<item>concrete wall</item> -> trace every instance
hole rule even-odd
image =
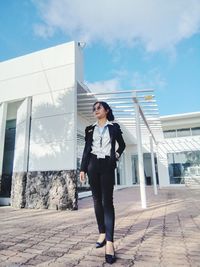
[[[77,81],[83,82],[83,66],[82,49],[76,42],[70,42],[13,59],[0,63],[0,101],[3,103],[9,103],[14,108],[8,117],[17,119],[13,176],[12,199],[12,204],[17,203],[19,207],[30,206],[28,202],[24,203],[24,199],[32,201],[31,206],[38,207],[39,199],[41,192],[35,192],[41,187],[34,188],[34,193],[27,187],[29,183],[32,187],[31,178],[33,177],[42,183],[41,184],[46,186],[47,182],[43,182],[49,174],[52,178],[52,192],[56,191],[61,186],[53,182],[64,173],[63,177],[66,181],[61,183],[66,185],[66,189],[69,193],[72,187],[73,195],[76,199],[76,181],[74,177],[76,170],[77,160],[76,156],[77,142],[77,98],[76,100]],[[2,110],[3,121],[1,118],[1,124],[5,122],[5,117]],[[62,194],[56,198],[62,202],[63,200]],[[16,104],[20,101],[22,101],[15,110]],[[59,202],[53,206],[59,206]],[[4,132],[3,126],[0,131]],[[71,178],[71,183],[67,180]],[[73,208],[77,205],[74,203]]]
[[[47,170],[76,169],[76,160],[75,156],[76,146],[76,111],[74,107],[75,95],[74,88],[67,88],[69,89],[60,90],[55,92],[34,96],[32,100],[32,118],[31,123],[30,144],[29,167],[29,171],[42,170]]]
[[[2,62],[0,65],[0,86],[1,102],[8,101],[13,101],[13,100],[44,93],[49,93],[52,89],[52,91],[61,90],[61,89],[73,87],[75,82],[75,42],[69,43],[57,46],[47,49],[43,50],[10,60]]]
[[[196,127],[200,126],[200,112],[195,112],[191,113],[181,114],[167,116],[163,116],[160,118],[162,123],[162,127],[164,131],[167,130],[178,129],[185,128]]]
[[[32,97],[31,124],[31,131],[22,134],[19,123],[17,126],[16,141],[18,146],[18,141],[22,135],[26,138],[26,135],[30,135],[29,164],[28,169],[32,171],[59,170],[65,169],[66,170],[76,169],[76,126],[77,122],[76,105],[76,79],[82,82],[83,76],[83,67],[82,50],[75,42],[69,43],[57,46],[17,58],[0,63],[0,89],[1,101],[15,101]],[[19,150],[16,157],[20,158]],[[16,169],[18,164],[14,164]]]

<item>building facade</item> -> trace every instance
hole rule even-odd
[[[165,152],[168,164],[169,180],[169,185],[181,185],[196,186],[200,185],[200,112],[193,112],[195,113],[190,113],[167,116],[161,117],[162,126],[164,135],[164,140],[161,144],[162,148]]]
[[[0,205],[10,205],[19,208],[77,209],[78,193],[89,189],[88,183],[81,185],[78,181],[78,173],[84,145],[84,128],[92,122],[78,109],[77,100],[79,93],[87,92],[84,86],[83,67],[83,52],[80,43],[70,42],[0,63]],[[164,137],[159,140],[154,148],[154,157],[157,183],[160,187],[189,184],[190,180],[198,180],[200,164],[200,113],[194,113],[172,116],[160,117],[163,128]],[[137,142],[136,134],[131,135],[124,125],[121,125],[127,146],[117,166],[115,182],[116,186],[137,186],[140,182],[138,169]],[[153,185],[153,176],[149,141],[143,143],[143,156],[146,185]]]
[[[83,77],[82,66],[82,50],[78,43],[72,42],[6,61],[0,64],[0,151],[0,167],[1,201],[6,204],[6,200],[10,202],[13,207],[42,208],[50,208],[63,209],[70,208],[77,209],[76,173],[77,161],[76,156],[77,144],[76,140],[77,126],[76,92],[77,80],[82,81]]]

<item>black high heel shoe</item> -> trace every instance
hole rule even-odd
[[[109,254],[105,253],[105,259],[107,263],[112,264],[116,261],[116,258],[115,251],[114,251],[114,255]],[[114,246],[113,249],[114,250]]]
[[[106,240],[104,238],[103,242],[96,242],[96,248],[100,248],[104,246],[106,244]]]
[[[116,261],[116,256],[114,252],[114,255],[106,254],[105,255],[105,259],[107,263],[112,264]]]

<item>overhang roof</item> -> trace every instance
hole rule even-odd
[[[191,112],[189,113],[184,113],[178,114],[168,115],[162,116],[160,117],[161,121],[167,121],[174,120],[191,118],[192,119],[198,117],[196,118],[200,118],[200,112]]]
[[[163,133],[159,115],[158,108],[154,94],[154,90],[150,89],[144,90],[130,90],[108,91],[104,91],[96,93],[92,93],[83,83],[78,83],[77,90],[77,107],[78,113],[92,123],[94,122],[94,117],[92,111],[92,105],[97,101],[104,101],[108,103],[112,109],[115,117],[115,121],[119,123],[123,129],[123,131],[125,130],[132,142],[130,143],[135,144],[136,142],[136,127],[135,106],[133,98],[138,102],[140,109],[140,119],[142,142],[145,143],[149,143],[149,138],[150,130],[153,136],[154,141],[158,142],[159,140],[163,140]]]

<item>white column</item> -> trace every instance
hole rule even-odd
[[[157,191],[157,186],[156,177],[155,166],[154,155],[153,144],[153,140],[151,134],[150,137],[150,143],[151,159],[152,169],[153,181],[154,189],[154,193],[156,196],[158,192]]]
[[[168,166],[167,150],[166,149],[163,145],[163,143],[158,143],[157,148],[157,158],[158,170],[159,182],[159,186],[160,188],[168,186],[170,186],[170,180]]]
[[[7,103],[4,103],[0,104],[0,175],[2,174],[3,162],[4,150],[5,134],[6,125],[7,109]]]
[[[28,171],[28,166],[29,148],[30,130],[30,126],[31,106],[31,97],[27,97],[22,103],[18,109],[17,114],[16,128],[15,145],[14,160],[14,164],[13,171],[16,172],[24,172]]]
[[[125,152],[124,151],[125,163],[125,184],[128,186],[132,186],[133,184],[132,179],[133,181],[132,172],[132,168],[131,155],[133,152],[133,147],[127,146]]]
[[[144,169],[143,156],[142,145],[141,132],[140,123],[139,110],[139,106],[137,102],[135,102],[135,108],[136,126],[136,131],[137,141],[138,159],[138,165],[140,181],[140,186],[141,202],[142,208],[146,209],[146,195],[145,184]]]

